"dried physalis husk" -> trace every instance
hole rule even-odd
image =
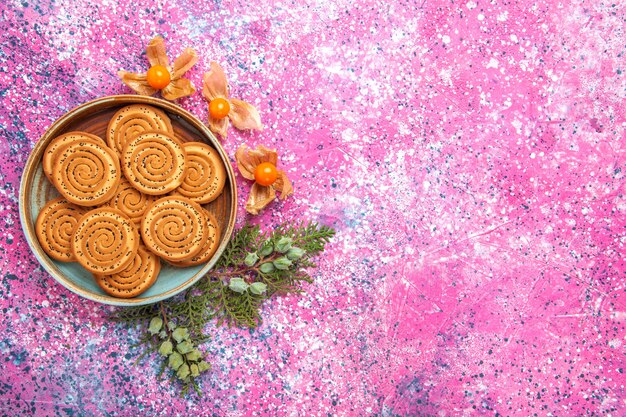
[[[276,151],[260,145],[255,149],[250,149],[244,143],[236,152],[235,157],[239,171],[244,178],[255,181],[251,189],[246,205],[246,210],[251,214],[256,215],[276,198],[276,192],[280,192],[280,199],[283,200],[293,193],[292,185],[285,172],[276,168],[278,156]],[[261,183],[257,175],[257,170],[262,164],[274,170],[274,175],[273,182],[269,183]]]

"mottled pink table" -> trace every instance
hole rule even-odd
[[[438,416],[481,415],[517,416],[626,415],[626,216],[626,60],[625,3],[575,2],[425,1],[219,2],[202,4],[188,0],[158,1],[142,8],[135,2],[61,1],[2,1],[0,25],[0,158],[0,305],[0,409],[3,415],[97,416],[101,415]],[[144,45],[156,34],[165,36],[171,56],[190,46],[202,57],[189,76],[198,87],[211,59],[223,64],[236,96],[257,105],[267,129],[257,134],[232,131],[223,145],[231,157],[240,144],[276,146],[296,190],[293,198],[270,207],[254,221],[267,227],[295,219],[308,219],[336,227],[337,233],[304,295],[281,298],[264,306],[264,324],[256,331],[209,329],[214,339],[205,347],[215,368],[200,381],[205,396],[180,398],[175,386],[157,378],[158,360],[148,360],[146,369],[132,367],[137,332],[106,320],[111,308],[84,300],[63,288],[41,269],[28,248],[18,220],[18,188],[22,169],[33,145],[54,120],[76,105],[102,96],[130,92],[116,77],[118,69],[145,70]],[[204,120],[206,105],[199,93],[178,103]],[[250,184],[238,177],[240,200],[238,226],[247,219],[243,206]]]

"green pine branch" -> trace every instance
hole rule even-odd
[[[215,266],[215,271],[233,266],[242,264],[247,252],[257,241],[261,233],[259,226],[254,226],[247,224],[233,235],[228,245],[225,249]]]
[[[111,318],[114,321],[118,322],[122,322],[135,325],[141,323],[154,317],[155,313],[158,309],[156,304],[151,304],[153,305],[149,305],[127,308],[121,308],[117,309],[112,313]]]
[[[314,223],[293,225],[282,224],[270,232],[262,232],[259,226],[246,225],[235,232],[214,268],[182,295],[170,300],[147,306],[119,309],[113,315],[114,320],[134,325],[142,323],[147,326],[146,333],[136,346],[143,350],[137,362],[152,352],[160,355],[163,359],[161,374],[169,369],[171,379],[178,379],[182,384],[181,395],[185,395],[193,389],[200,396],[201,392],[196,380],[201,373],[211,368],[197,348],[210,338],[203,333],[209,322],[214,321],[218,327],[222,325],[255,328],[262,322],[261,309],[264,302],[275,295],[303,292],[303,284],[314,282],[308,271],[316,266],[312,259],[320,254],[335,233],[334,229]]]

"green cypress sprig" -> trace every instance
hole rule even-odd
[[[314,223],[282,224],[270,232],[262,232],[259,226],[245,225],[234,234],[213,270],[182,295],[155,305],[121,309],[114,313],[114,319],[133,325],[147,323],[146,333],[136,346],[144,349],[137,362],[150,353],[156,352],[164,358],[161,368],[161,374],[169,368],[171,381],[177,379],[182,383],[181,395],[185,395],[192,389],[200,395],[201,391],[195,378],[211,367],[197,348],[210,339],[204,332],[209,322],[214,320],[217,326],[223,325],[255,328],[262,322],[261,309],[264,301],[276,295],[303,292],[302,284],[314,282],[307,270],[316,266],[312,259],[321,253],[335,233],[334,229]]]
[[[114,321],[120,322],[124,322],[128,324],[136,325],[144,322],[145,320],[150,319],[154,316],[156,311],[158,311],[158,304],[152,304],[150,305],[141,306],[129,308],[124,308],[118,309],[114,311],[111,317]]]

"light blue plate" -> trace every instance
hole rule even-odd
[[[69,290],[88,299],[102,303],[121,306],[134,306],[154,303],[171,297],[188,288],[209,272],[225,248],[234,230],[237,203],[233,169],[222,147],[205,125],[189,113],[174,104],[151,97],[132,95],[122,95],[101,98],[84,104],[72,110],[55,122],[35,145],[25,166],[20,188],[20,219],[28,244],[37,259],[53,278]],[[186,141],[192,140],[206,142],[217,150],[226,168],[228,177],[224,191],[219,198],[205,207],[214,214],[218,221],[221,231],[220,244],[214,256],[205,264],[193,267],[181,268],[173,267],[165,262],[161,262],[161,271],[155,284],[140,296],[130,299],[115,298],[103,292],[96,283],[91,274],[76,262],[66,263],[51,259],[43,250],[36,237],[35,230],[35,219],[45,203],[59,195],[55,188],[44,175],[41,163],[43,152],[52,139],[63,133],[74,130],[86,131],[104,138],[106,126],[110,117],[120,108],[130,104],[146,104],[157,107],[166,112],[171,119],[177,136]]]

